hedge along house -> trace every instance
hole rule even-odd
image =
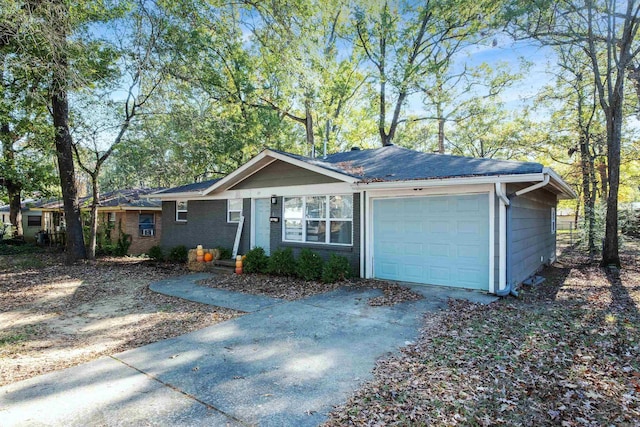
[[[307,247],[327,257],[331,252],[346,256],[361,277],[476,289],[503,295],[555,259],[555,232],[556,206],[559,199],[575,197],[575,193],[554,171],[539,164],[422,153],[390,145],[378,149],[349,151],[315,159],[267,149],[224,178],[168,189],[152,195],[162,200],[163,218],[162,246],[167,249],[176,245],[237,248],[239,254],[259,245],[268,253],[288,247],[297,252]]]
[[[98,233],[107,234],[109,239],[114,243],[121,233],[130,235],[131,244],[128,250],[128,254],[139,254],[148,252],[150,248],[160,244],[162,229],[162,209],[160,200],[144,197],[161,189],[157,188],[135,188],[105,192],[100,197],[98,212]],[[61,200],[45,204],[38,208],[43,211],[43,218],[44,228],[50,235],[54,235],[64,228],[64,210]],[[90,221],[89,214],[92,197],[88,196],[79,200],[84,221],[87,226]]]

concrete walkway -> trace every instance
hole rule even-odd
[[[367,302],[369,298],[380,295],[382,291],[345,288],[293,302],[274,300],[244,316],[191,333],[0,388],[0,423],[4,426],[23,425],[172,425],[187,426],[208,425],[314,426],[323,422],[334,405],[341,403],[364,382],[371,379],[376,359],[416,339],[423,314],[445,307],[448,294],[444,288],[417,287],[427,298],[390,307],[370,307]],[[176,294],[182,292],[194,298],[210,298],[211,304],[220,304],[213,295],[201,295],[193,276],[184,276],[183,280],[152,287]],[[487,303],[496,298],[471,292],[451,291],[460,296]],[[235,295],[244,308],[255,307],[256,299]]]

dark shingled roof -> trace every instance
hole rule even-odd
[[[146,208],[156,208],[161,207],[161,201],[157,199],[149,199],[141,197],[161,190],[161,188],[136,188],[132,189],[117,190],[104,193],[100,196],[100,208],[118,207],[137,208],[143,209]],[[63,203],[60,199],[59,200],[44,204],[40,207],[44,209],[63,209]],[[80,198],[79,203],[82,209],[90,207],[91,200],[91,196]]]
[[[393,145],[375,149],[349,151],[330,155],[321,160],[305,159],[308,163],[334,170],[338,170],[345,174],[358,178],[364,181],[396,181],[461,177],[540,173],[544,170],[542,164],[531,162],[521,162],[426,153],[415,151]]]
[[[157,192],[157,194],[187,193],[191,192],[196,193],[204,190],[208,188],[216,182],[222,178],[217,178],[215,179],[193,183],[171,188],[161,191]]]

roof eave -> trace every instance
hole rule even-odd
[[[531,174],[513,174],[501,175],[479,176],[439,178],[415,180],[392,181],[374,182],[356,182],[353,187],[360,189],[387,189],[425,187],[436,187],[456,185],[481,184],[493,184],[497,182],[504,183],[531,182],[543,181],[544,177],[544,173],[535,173]]]
[[[277,160],[279,160],[311,171],[326,176],[348,183],[356,183],[358,179],[348,175],[343,174],[273,151],[269,149],[266,149],[228,175],[218,181],[197,195],[207,195],[221,189],[225,190],[242,181]]]

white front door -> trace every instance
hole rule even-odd
[[[254,227],[254,242],[253,247],[262,247],[267,255],[270,255],[270,222],[271,206],[269,197],[264,199],[254,199],[254,216],[253,221]]]

